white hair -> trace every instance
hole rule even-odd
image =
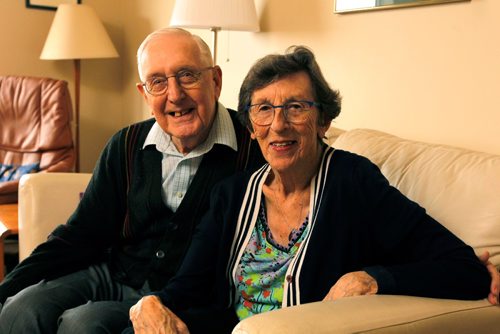
[[[179,28],[174,28],[169,27],[165,28],[162,28],[151,33],[145,38],[139,47],[137,51],[137,61],[139,77],[143,81],[143,76],[141,68],[141,59],[142,55],[146,48],[149,43],[154,40],[165,35],[171,34],[175,34],[184,35],[191,38],[195,41],[199,48],[202,60],[207,63],[206,66],[213,66],[212,55],[209,46],[197,35],[191,33],[186,30]]]

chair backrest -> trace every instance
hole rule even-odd
[[[66,172],[73,171],[75,162],[75,153],[71,128],[72,108],[71,99],[66,81],[47,78],[43,78],[16,76],[0,76],[0,203],[17,202],[17,195],[18,181],[23,174],[42,171],[53,172]]]

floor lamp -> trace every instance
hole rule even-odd
[[[213,33],[213,59],[215,65],[217,58],[217,35],[220,30],[253,31],[259,31],[259,25],[254,0],[176,0],[170,22],[170,26],[175,27],[180,27],[206,29],[210,29]]]
[[[107,58],[118,57],[118,54],[103,25],[93,8],[82,4],[63,4],[59,5],[43,48],[40,59],[49,60],[73,60],[74,66],[75,94],[75,145],[76,159],[75,168],[76,172],[80,172],[80,60],[92,58]]]

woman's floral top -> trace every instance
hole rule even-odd
[[[284,247],[275,242],[269,229],[267,222],[265,211],[265,205],[263,200],[260,207],[260,213],[248,244],[247,244],[236,273],[236,283],[239,294],[235,306],[237,314],[240,320],[252,315],[280,308],[283,298],[283,285],[287,269],[290,263],[297,251],[308,230],[308,217],[298,230],[292,230],[289,237],[289,244]]]

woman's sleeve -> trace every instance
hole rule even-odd
[[[365,268],[366,271],[376,279],[379,285],[379,293],[386,294],[414,295],[440,298],[479,299],[486,297],[489,291],[490,277],[485,267],[478,259],[471,248],[426,213],[424,209],[390,185],[377,167],[367,160],[363,160],[357,167],[357,179],[364,198],[364,204],[370,213],[371,221],[370,231],[375,239],[374,245],[382,260],[380,265]]]

